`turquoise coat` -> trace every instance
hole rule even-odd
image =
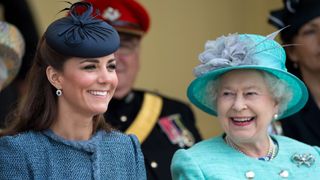
[[[255,159],[245,155],[232,148],[226,144],[222,136],[203,141],[186,150],[182,149],[177,151],[174,156],[172,161],[171,168],[172,175],[174,180],[217,180],[215,179],[235,180],[248,179],[248,177],[254,177],[254,179],[270,179],[274,180],[279,179],[299,179],[311,180],[320,179],[320,149],[317,147],[313,147],[283,136],[273,136],[273,139],[277,141],[279,149],[277,156],[272,161],[264,161]],[[309,168],[306,163],[311,161],[306,161],[299,166],[297,164],[301,158],[296,158],[296,160],[292,160],[292,156],[297,155],[311,154],[315,159],[314,163]]]

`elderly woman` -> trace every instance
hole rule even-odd
[[[146,179],[143,157],[138,140],[135,135],[126,135],[111,129],[105,122],[103,116],[114,93],[118,82],[116,71],[116,61],[114,53],[118,48],[120,43],[118,34],[114,28],[105,22],[95,18],[91,4],[78,2],[72,5],[70,9],[70,16],[61,18],[50,24],[38,45],[34,63],[30,72],[28,92],[25,98],[12,118],[10,126],[0,133],[0,179],[130,179]]]
[[[284,0],[284,7],[278,10],[272,11],[269,18],[269,22],[280,29],[289,26],[280,33],[282,41],[286,44],[296,44],[286,48],[287,56],[287,62],[288,71],[300,77],[305,83],[308,88],[310,96],[305,107],[297,113],[272,124],[277,134],[281,134],[305,143],[312,145],[320,146],[320,123],[319,119],[320,115],[320,53],[320,45],[319,41],[320,35],[320,1],[318,0],[299,1],[293,0]]]
[[[273,40],[277,32],[266,37],[252,34],[234,34],[227,36],[223,36],[214,41],[208,41],[205,50],[199,57],[201,64],[195,68],[194,72],[197,78],[191,83],[188,89],[188,96],[192,103],[205,112],[217,116],[224,133],[220,136],[200,142],[187,150],[178,150],[173,157],[171,168],[173,179],[199,180],[204,179],[277,179],[281,178],[298,179],[315,179],[320,177],[320,148],[312,147],[289,138],[280,136],[269,136],[268,129],[270,122],[290,115],[298,111],[305,105],[308,94],[306,88],[302,82],[292,74],[288,73],[285,67],[285,53],[282,47]]]

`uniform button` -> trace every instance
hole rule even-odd
[[[157,162],[153,161],[151,163],[151,167],[155,169],[155,168],[159,167],[158,166]]]
[[[247,171],[245,175],[247,179],[254,179],[255,175],[256,174],[252,171]]]
[[[120,121],[122,122],[126,122],[127,121],[127,117],[123,115],[123,116],[120,117]]]
[[[289,174],[290,173],[286,170],[282,170],[279,174],[280,176],[284,178],[288,178]]]

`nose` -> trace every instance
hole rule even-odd
[[[101,84],[106,84],[112,82],[117,81],[117,76],[115,71],[109,71],[108,69],[104,68],[99,72],[98,78],[98,82]]]
[[[248,108],[244,97],[241,95],[237,95],[235,99],[232,107],[235,111],[239,112],[244,110]]]

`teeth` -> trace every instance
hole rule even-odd
[[[249,121],[252,119],[250,118],[232,118],[232,120],[242,122]]]
[[[107,91],[89,91],[90,94],[97,96],[106,96],[108,94]]]

